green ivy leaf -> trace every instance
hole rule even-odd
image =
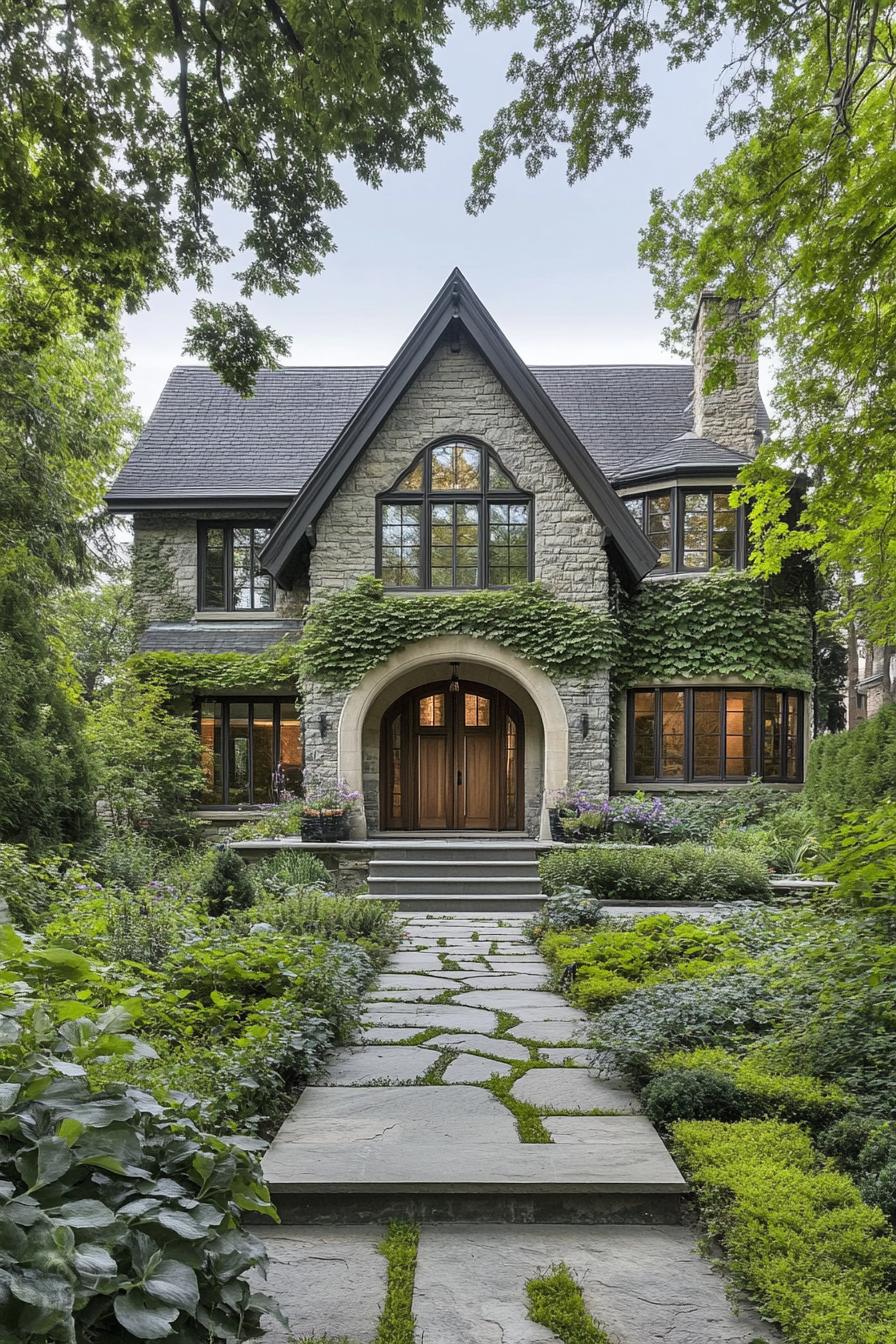
[[[114,1314],[121,1325],[133,1337],[150,1340],[170,1337],[173,1333],[171,1326],[178,1316],[178,1308],[152,1299],[139,1290],[132,1290],[127,1293],[116,1296],[113,1303]]]

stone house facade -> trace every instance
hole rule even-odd
[[[706,296],[695,318],[695,365],[527,368],[460,273],[454,271],[389,367],[284,369],[260,375],[255,398],[243,402],[205,369],[176,368],[128,463],[109,492],[110,509],[134,517],[134,577],[145,652],[254,654],[300,638],[304,616],[374,574],[389,597],[454,599],[474,592],[514,593],[516,584],[538,582],[553,601],[604,619],[639,585],[681,579],[693,583],[746,564],[745,522],[728,501],[731,487],[767,424],[754,361],[739,359],[735,386],[704,395]],[[609,665],[547,672],[508,644],[458,630],[396,647],[348,686],[315,681],[208,689],[194,706],[204,750],[210,816],[269,804],[283,786],[326,791],[342,781],[365,797],[355,834],[389,831],[502,831],[546,834],[546,808],[561,791],[730,787],[758,774],[791,787],[799,781],[809,720],[802,692],[721,676],[612,689]]]

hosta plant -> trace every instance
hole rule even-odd
[[[5,925],[0,937],[0,1344],[64,1341],[80,1344],[125,1344],[129,1340],[175,1339],[182,1344],[259,1338],[261,1312],[273,1309],[265,1297],[254,1293],[243,1275],[264,1261],[263,1247],[239,1225],[242,1211],[273,1214],[254,1153],[258,1141],[216,1139],[148,1094],[122,1085],[92,1092],[85,1081],[85,1066],[116,1056],[138,1057],[152,1052],[131,1035],[132,1013],[117,1005],[95,1014],[90,1011],[91,990],[98,977],[90,962],[65,948],[31,946]]]

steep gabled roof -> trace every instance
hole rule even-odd
[[[674,475],[734,475],[751,460],[746,454],[689,432],[654,450],[614,476],[614,484],[618,485],[635,483],[640,480],[656,479]]]
[[[458,269],[454,269],[415,328],[311,474],[274,531],[261,556],[263,566],[277,578],[288,576],[298,549],[326,505],[391,411],[445,336],[463,329],[606,529],[608,549],[625,576],[635,582],[655,566],[657,553],[613,490],[605,474],[595,462],[530,369],[522,361]]]

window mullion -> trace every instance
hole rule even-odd
[[[714,504],[714,490],[707,490],[706,494],[707,502],[707,537],[706,568],[711,570],[713,559]]]
[[[226,610],[230,611],[234,610],[233,603],[233,528],[229,526],[224,526],[224,553],[225,571],[224,578]]]
[[[228,701],[223,701],[221,709],[221,757],[222,779],[222,800],[224,804],[229,804],[230,780],[229,762],[230,754],[230,706]]]
[[[247,800],[251,806],[254,802],[254,703],[250,701],[247,704]]]
[[[654,779],[659,780],[661,776],[662,734],[662,718],[663,694],[662,689],[658,688],[655,691],[654,725]]]
[[[727,692],[726,688],[720,688],[720,781],[727,781]]]
[[[255,527],[249,527],[249,586],[250,610],[255,610]]]
[[[693,693],[692,689],[686,689],[684,696],[684,734],[682,776],[684,782],[691,782],[693,778],[694,740],[694,720]]]

